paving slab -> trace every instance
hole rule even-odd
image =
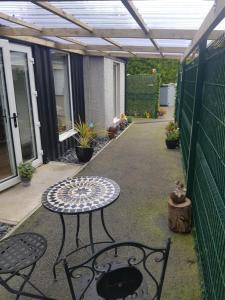
[[[176,180],[183,180],[183,174],[180,150],[167,150],[165,144],[165,121],[157,123],[134,124],[118,139],[112,142],[93,160],[78,175],[95,175],[108,177],[116,181],[121,186],[121,195],[115,203],[105,209],[105,220],[116,240],[132,240],[158,247],[163,246],[168,237],[172,237],[172,246],[161,300],[201,300],[198,267],[194,239],[191,234],[176,234],[169,231],[167,223],[167,207],[168,195],[173,188]],[[44,235],[48,241],[48,249],[45,255],[38,264],[32,278],[33,282],[37,285],[48,295],[60,300],[71,300],[68,286],[62,266],[58,266],[58,281],[53,281],[52,266],[58,250],[61,237],[61,227],[59,217],[43,208],[41,208],[18,228],[16,232],[34,231]],[[72,217],[66,217],[67,235],[64,254],[75,248],[75,231],[76,219]],[[100,224],[98,212],[93,219],[94,237],[100,241],[104,238]],[[88,225],[86,216],[81,217],[81,241],[87,242]],[[0,299],[11,300],[15,298],[0,288]]]
[[[13,224],[15,225],[22,221],[38,207],[40,206],[41,202],[41,197],[46,188],[58,181],[74,175],[80,170],[81,166],[76,164],[67,164],[59,162],[51,162],[37,168],[32,179],[31,185],[27,187],[23,187],[20,183],[0,193],[0,222],[5,223]]]

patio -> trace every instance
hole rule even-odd
[[[79,169],[79,175],[105,176],[113,179],[120,185],[121,195],[115,203],[105,210],[108,227],[116,240],[136,240],[148,245],[162,246],[168,236],[172,236],[172,246],[161,299],[176,300],[191,299],[224,300],[225,296],[224,268],[225,264],[224,194],[225,166],[224,150],[225,125],[224,121],[225,75],[225,34],[225,4],[223,0],[170,0],[60,1],[0,1],[0,187],[1,197],[6,205],[0,214],[1,221],[6,217],[8,223],[15,224],[40,204],[41,194],[46,187],[62,178],[77,174],[70,165],[65,173],[63,168],[53,178],[45,172],[44,176],[34,181],[34,186],[38,192],[27,194],[33,200],[27,206],[24,201],[15,205],[17,190],[22,198],[24,191],[18,186],[8,189],[20,182],[18,167],[21,162],[31,161],[34,168],[47,169],[77,145],[73,137],[78,133],[73,123],[81,120],[105,129],[116,125],[115,121],[127,112],[125,97],[126,91],[127,61],[149,58],[181,60],[178,72],[175,117],[180,135],[180,150],[166,151],[164,129],[172,115],[170,111],[164,120],[139,119],[118,139],[113,141],[83,169]],[[41,207],[18,228],[15,232],[34,231],[44,235],[48,241],[48,250],[37,266],[31,280],[48,295],[60,299],[71,299],[62,266],[58,266],[58,283],[53,281],[52,266],[58,250],[61,236],[61,224],[58,216]],[[187,188],[187,197],[191,199],[195,235],[175,235],[169,231],[167,223],[167,204],[168,196],[178,179],[184,181]],[[74,217],[67,217],[68,237],[64,254],[75,247]],[[103,239],[99,218],[94,214],[94,234]],[[81,229],[81,241],[87,241],[88,217],[82,216],[85,222]],[[0,288],[0,299],[10,300],[15,298]],[[157,69],[150,67],[147,75],[162,72],[157,64]],[[23,214],[17,210],[18,205],[23,207]],[[13,202],[8,201],[8,195],[12,195]],[[50,177],[41,186],[45,176]]]
[[[161,246],[165,243],[167,237],[172,236],[172,245],[163,290],[162,299],[196,300],[200,299],[200,286],[194,240],[192,235],[181,235],[170,233],[167,224],[167,196],[172,189],[176,180],[183,178],[180,151],[170,151],[166,149],[164,139],[164,129],[167,122],[159,122],[140,124],[134,124],[118,139],[114,141],[93,160],[79,175],[96,175],[109,177],[119,183],[121,190],[121,194],[118,200],[105,210],[106,222],[116,240],[136,240],[150,245]],[[58,281],[53,282],[52,268],[53,262],[58,250],[61,230],[60,218],[41,207],[34,215],[32,215],[16,232],[33,231],[44,235],[48,241],[48,248],[46,254],[40,261],[32,277],[32,281],[49,296],[65,300],[70,299],[69,290],[65,277],[63,268],[59,265],[57,269]],[[67,217],[66,222],[69,234],[65,248],[67,252],[75,247],[75,236],[74,227],[76,223],[73,217]],[[102,238],[100,223],[95,213],[93,227],[96,238]],[[85,241],[87,237],[87,224],[82,224],[81,233],[81,240]],[[1,288],[0,298],[10,300],[15,298]]]

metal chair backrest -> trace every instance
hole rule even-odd
[[[137,242],[120,242],[111,244],[84,261],[75,265],[71,266],[69,262],[72,257],[68,256],[64,259],[64,266],[71,294],[73,300],[106,299],[106,300],[127,299],[128,296],[134,295],[135,299],[160,299],[169,255],[171,241],[169,238],[164,248],[155,248],[147,246]]]

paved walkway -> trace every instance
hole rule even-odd
[[[183,235],[173,234],[168,230],[167,221],[167,201],[169,192],[173,189],[174,183],[177,179],[182,179],[182,169],[179,151],[170,151],[165,148],[164,135],[165,122],[157,123],[134,124],[118,139],[114,141],[78,175],[96,175],[109,177],[118,182],[121,188],[121,196],[114,204],[106,209],[106,221],[110,226],[110,230],[118,240],[136,240],[150,245],[159,246],[163,245],[166,238],[171,235],[173,243],[163,290],[162,300],[200,300],[199,280],[193,239],[191,235]],[[69,295],[68,288],[62,268],[58,268],[59,274],[58,282],[53,281],[51,269],[58,247],[61,231],[61,227],[57,216],[41,208],[20,227],[18,231],[35,231],[44,235],[48,240],[48,250],[40,262],[32,278],[34,282],[50,296],[63,300],[72,299]],[[73,218],[67,217],[68,234],[67,251],[74,247],[74,232],[72,228],[76,223]],[[94,228],[97,236],[101,238],[101,231],[99,227],[99,219],[95,218]],[[8,300],[15,299],[0,289],[0,299]],[[81,236],[82,240],[86,239],[84,227],[85,223]]]
[[[67,164],[60,162],[51,162],[37,168],[35,173],[32,179],[32,184],[28,187],[24,188],[20,183],[0,193],[0,222],[16,225],[21,222],[25,219],[41,205],[41,195],[48,187],[52,185],[56,182],[65,178],[73,175],[79,172],[81,165]]]

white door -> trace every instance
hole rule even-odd
[[[17,167],[20,162],[31,162],[35,168],[42,163],[42,155],[40,137],[40,125],[38,117],[35,86],[34,82],[33,61],[30,48],[13,44],[0,40],[0,191],[13,185],[19,181]]]

